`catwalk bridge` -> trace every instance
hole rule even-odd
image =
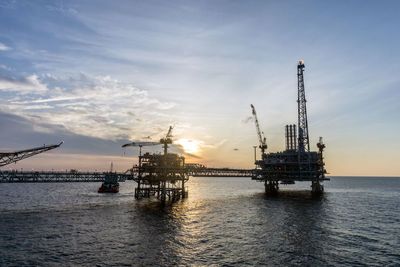
[[[104,182],[107,175],[117,176],[118,182],[125,182],[126,180],[133,179],[131,174],[118,173],[102,172],[77,172],[73,171],[67,172],[43,171],[0,171],[0,183],[30,183],[53,182]]]
[[[55,182],[104,182],[107,175],[117,176],[118,182],[124,182],[127,180],[135,180],[138,174],[136,171],[128,173],[106,172],[89,172],[67,171],[63,172],[53,171],[17,171],[14,170],[10,171],[0,171],[0,183],[32,183]],[[221,168],[202,168],[198,169],[190,168],[186,171],[188,175],[194,177],[251,177],[254,170]]]
[[[250,169],[240,169],[220,168],[200,168],[196,169],[190,169],[188,170],[188,174],[189,176],[198,177],[252,177],[254,172],[254,170]]]

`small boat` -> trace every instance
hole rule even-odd
[[[101,186],[98,190],[98,193],[117,193],[119,192],[119,188],[118,177],[115,173],[113,173],[109,172],[111,173],[106,173],[105,177],[105,181],[103,182]]]
[[[108,183],[104,182],[98,190],[98,193],[118,193],[119,191],[119,183]]]

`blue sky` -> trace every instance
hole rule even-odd
[[[296,65],[298,60],[305,60],[306,69],[305,80],[311,142],[314,149],[319,136],[323,136],[327,145],[326,158],[328,171],[334,175],[400,175],[399,108],[400,63],[399,5],[397,1],[105,1],[24,1],[2,0],[0,5],[0,120],[2,127],[0,146],[4,151],[66,140],[63,147],[54,152],[12,165],[17,168],[66,168],[107,169],[110,159],[118,169],[128,168],[137,153],[135,149],[123,151],[119,146],[128,140],[141,140],[149,135],[155,141],[166,132],[170,124],[175,125],[174,139],[195,143],[198,148],[197,157],[190,160],[221,167],[252,167],[252,146],[258,143],[255,128],[247,118],[251,116],[250,103],[255,106],[271,152],[284,149],[283,126],[289,123],[297,123],[297,88]]]

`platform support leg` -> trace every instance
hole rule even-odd
[[[324,189],[323,185],[321,185],[319,180],[315,180],[313,181],[312,182],[312,186],[311,184],[312,190],[312,195],[315,196],[319,196],[323,194]]]
[[[265,192],[269,195],[274,195],[278,193],[279,187],[278,181],[267,180],[266,182],[265,180]]]
[[[137,188],[135,190],[135,198],[138,199],[140,198],[141,189],[140,186],[140,180],[138,180],[137,184],[138,184]]]
[[[167,201],[166,200],[166,181],[163,181],[162,184],[161,200],[163,202]]]
[[[182,198],[183,198],[187,197],[185,195],[185,182],[183,178],[182,180],[182,188],[181,192],[182,194]]]

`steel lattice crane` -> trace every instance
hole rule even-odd
[[[145,146],[151,146],[160,145],[160,143],[156,142],[133,142],[131,143],[130,143],[122,145],[122,147],[137,146],[139,147],[139,156],[143,155],[142,154],[142,147]]]
[[[172,132],[173,128],[174,127],[170,126],[166,136],[165,137],[165,138],[160,139],[160,143],[163,144],[164,148],[164,155],[167,155],[168,144],[172,144]]]
[[[63,144],[63,141],[58,144],[46,146],[46,145],[39,147],[23,150],[11,152],[0,152],[0,167],[13,163],[17,163],[16,162],[27,158],[56,148]]]
[[[141,148],[144,146],[151,146],[160,145],[160,144],[164,145],[164,155],[166,155],[167,154],[168,144],[172,144],[172,132],[173,128],[174,127],[170,126],[168,131],[165,137],[160,139],[160,142],[134,142],[122,145],[122,147],[137,146],[140,148],[140,156],[141,154]]]
[[[266,149],[267,149],[266,139],[260,129],[259,123],[257,117],[256,111],[254,106],[251,103],[252,112],[255,122],[257,132],[259,140],[259,148],[261,149],[262,155],[264,154]]]

